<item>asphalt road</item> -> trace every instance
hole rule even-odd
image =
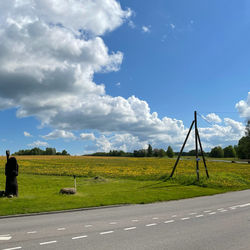
[[[45,215],[0,219],[0,250],[13,250],[17,249],[40,250],[58,249],[63,250],[76,249],[89,249],[93,250],[104,249],[141,249],[200,250],[250,250],[250,190],[234,192],[212,196],[144,205],[136,205],[89,210],[84,211]]]

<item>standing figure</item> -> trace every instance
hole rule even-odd
[[[9,159],[10,152],[8,151],[6,151],[7,162],[5,167],[6,183],[5,192],[5,196],[18,196],[18,185],[17,180],[19,165],[18,167],[17,161],[15,157],[10,157]]]

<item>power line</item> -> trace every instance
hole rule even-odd
[[[201,111],[199,112],[206,113],[230,113],[237,114],[240,112],[232,111]]]
[[[215,129],[219,132],[224,134],[224,136],[228,136],[228,134],[226,134],[223,130],[219,130],[217,126],[213,126],[216,124],[213,124],[207,120],[204,116],[198,113],[197,113],[201,118],[209,124]]]
[[[200,113],[197,113],[199,117],[200,117],[205,121],[212,126],[215,125],[210,122],[205,118],[203,117],[205,116],[198,114]]]

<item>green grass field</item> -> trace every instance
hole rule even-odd
[[[200,163],[200,170],[201,177],[200,182],[196,182],[195,167],[195,162],[187,160],[180,161],[174,179],[163,181],[170,173],[174,164],[175,160],[166,158],[124,158],[88,157],[48,156],[19,156],[17,159],[20,167],[20,171],[18,179],[19,187],[19,197],[11,199],[5,198],[0,198],[0,215],[7,215],[59,210],[116,204],[138,204],[194,197],[250,188],[250,164],[240,164],[217,162],[207,162],[208,166],[210,179],[206,180],[203,164]],[[64,187],[74,187],[74,182],[73,175],[77,175],[77,194],[70,196],[59,194],[60,189]],[[0,156],[0,190],[4,190],[4,185],[5,179],[4,172],[5,158]],[[94,176],[101,177],[95,181]]]

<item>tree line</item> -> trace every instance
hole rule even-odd
[[[233,145],[235,146],[230,145],[224,148],[217,146],[212,148],[210,152],[204,152],[204,155],[207,156],[217,158],[233,158],[237,157],[241,159],[250,159],[250,121],[248,121],[246,127],[245,135],[239,140],[238,145]],[[132,152],[125,152],[121,150],[120,151],[116,150],[112,150],[108,153],[104,152],[96,152],[90,156],[109,156],[130,157],[164,157],[166,156],[171,158],[180,153],[178,152],[174,152],[171,146],[168,147],[166,151],[163,149],[156,149],[158,148],[153,149],[151,145],[149,144],[147,149],[143,149],[135,150]],[[182,156],[196,156],[196,150],[191,150],[188,152],[182,152]],[[200,151],[199,154],[200,156]]]
[[[171,158],[174,156],[174,152],[170,145],[166,151],[163,149],[156,149],[158,148],[153,149],[151,145],[149,144],[147,149],[143,149],[135,150],[132,152],[125,152],[121,150],[111,150],[108,152],[97,152],[89,155],[94,156],[109,156],[128,157],[162,157],[167,156]]]
[[[212,148],[210,152],[204,152],[205,156],[208,156],[218,158],[233,158],[237,157],[241,159],[250,159],[250,119],[246,126],[245,135],[239,140],[238,145],[234,146],[230,145],[224,148],[219,146]],[[97,152],[89,155],[94,156],[107,156],[130,157],[163,157],[168,156],[166,157],[172,158],[180,152],[174,152],[171,146],[170,146],[165,150],[161,148],[160,149],[156,148],[154,150],[150,144],[149,144],[147,149],[143,149],[135,150],[132,152],[125,152],[121,150],[111,150],[108,153],[104,152]],[[70,155],[66,150],[62,150],[62,152],[57,152],[55,148],[51,148],[47,147],[44,151],[36,146],[35,148],[23,150],[18,150],[20,151],[13,153],[16,155]],[[196,156],[196,150],[191,150],[188,152],[183,152],[182,155],[185,156]],[[199,154],[200,156],[200,151]]]
[[[222,158],[233,157],[233,158],[237,157],[240,159],[250,159],[250,119],[247,123],[245,131],[245,136],[244,136],[239,140],[238,145],[232,146],[231,145],[223,149],[219,146],[215,147],[211,150],[210,155],[212,157]]]
[[[19,150],[19,151],[14,153],[14,155],[70,155],[66,150],[62,150],[62,152],[57,152],[55,148],[50,148],[48,147],[44,150],[41,149],[37,147],[31,149]]]

